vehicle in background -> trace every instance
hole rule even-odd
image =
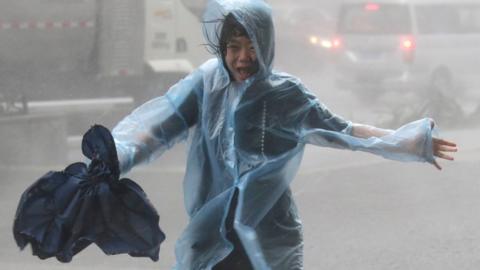
[[[110,127],[134,107],[148,99],[162,95],[175,82],[186,75],[207,58],[207,52],[203,46],[203,39],[200,24],[200,13],[206,1],[190,0],[41,0],[36,1],[24,0],[0,1],[0,116],[15,116],[21,114],[63,114],[68,121],[68,134],[82,134],[93,122],[100,122]]]
[[[201,17],[206,6],[206,0],[146,0],[145,51],[145,62],[148,67],[146,77],[149,84],[145,89],[146,93],[138,100],[143,101],[162,94],[173,84],[192,71],[209,57],[208,52],[205,48],[201,25]]]
[[[295,74],[302,72],[306,69],[308,70],[315,69],[318,73],[324,68],[325,60],[329,52],[322,47],[322,41],[328,40],[331,34],[334,29],[335,21],[329,10],[312,4],[309,5],[303,4],[292,5],[290,2],[286,4],[275,3],[273,12],[276,34],[276,64],[279,69]],[[294,59],[291,55],[295,55]]]
[[[81,147],[81,136],[95,122],[111,128],[136,106],[146,100],[164,93],[175,81],[184,76],[208,56],[202,45],[203,41],[199,17],[206,1],[192,0],[23,0],[8,1],[0,1],[0,122],[1,128],[0,161],[1,165],[41,165],[64,164],[66,160],[73,161],[82,160]]]
[[[397,93],[397,101],[408,96],[414,96],[413,102],[422,103],[417,109],[423,111],[419,113],[438,118],[449,118],[454,121],[459,115],[471,113],[477,110],[480,91],[475,91],[480,85],[479,71],[480,53],[480,3],[475,1],[455,0],[419,0],[385,1],[347,1],[342,4],[338,17],[336,33],[331,42],[331,51],[333,58],[337,85],[341,88],[349,89],[359,96],[367,100],[372,100],[392,91]],[[472,98],[477,100],[467,104]]]
[[[202,46],[202,40],[199,17],[190,10],[197,11],[200,1],[188,0],[41,0],[37,1],[23,0],[1,1],[0,6],[0,93],[23,93],[28,100],[42,100],[130,96],[143,100],[153,93],[144,93],[150,80],[159,76],[168,80],[169,76],[177,77],[190,71],[207,55]]]

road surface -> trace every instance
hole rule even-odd
[[[427,269],[453,269],[475,270],[480,268],[480,189],[479,179],[480,145],[477,139],[480,134],[480,130],[473,129],[445,132],[445,136],[457,140],[461,150],[453,163],[442,163],[445,168],[441,173],[428,164],[390,162],[368,154],[312,147],[307,147],[302,167],[292,186],[305,228],[305,269],[350,269]],[[160,261],[155,263],[148,259],[132,258],[126,255],[106,256],[96,247],[92,245],[74,258],[72,263],[62,264],[53,259],[42,261],[30,255],[30,250],[19,251],[13,240],[11,229],[15,208],[21,193],[35,179],[48,170],[59,168],[9,166],[1,168],[2,184],[0,191],[1,214],[0,227],[0,269],[170,269],[174,262],[174,242],[186,223],[182,200],[181,185],[185,147],[181,145],[151,165],[138,168],[129,176],[141,184],[161,215],[160,225],[167,235],[167,239],[162,245]]]

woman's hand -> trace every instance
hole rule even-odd
[[[448,141],[443,139],[436,138],[432,138],[433,146],[433,155],[436,157],[447,160],[453,161],[454,159],[453,157],[445,153],[457,152],[458,150],[456,144],[453,142]],[[435,159],[432,164],[439,170],[443,169],[442,168]]]

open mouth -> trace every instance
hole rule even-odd
[[[236,69],[239,76],[244,79],[245,78],[247,78],[254,74],[256,70],[255,66],[249,66],[245,67],[239,67]]]

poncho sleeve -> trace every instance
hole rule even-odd
[[[312,95],[305,91],[306,102],[304,103],[303,116],[299,122],[298,135],[297,135],[301,142],[321,146],[360,151],[369,152],[383,157],[389,159],[401,161],[415,161],[432,163],[434,161],[432,144],[433,120],[427,118],[408,123],[395,130],[385,130],[385,135],[380,136],[356,137],[353,131],[354,127],[363,126],[360,124],[354,124],[329,111],[328,108]]]
[[[304,111],[301,122],[301,130],[304,131],[316,129],[320,129],[343,133],[347,134],[351,134],[352,127],[352,123],[346,120],[340,116],[333,113],[322,103],[312,94],[307,91],[306,90],[303,94],[305,110]]]
[[[124,174],[137,164],[150,161],[158,156],[178,142],[186,138],[188,134],[188,129],[196,124],[199,111],[199,96],[202,86],[202,77],[201,72],[197,70],[170,88],[165,95],[155,98],[138,107],[115,126],[112,132],[115,142],[119,159],[121,173]]]

